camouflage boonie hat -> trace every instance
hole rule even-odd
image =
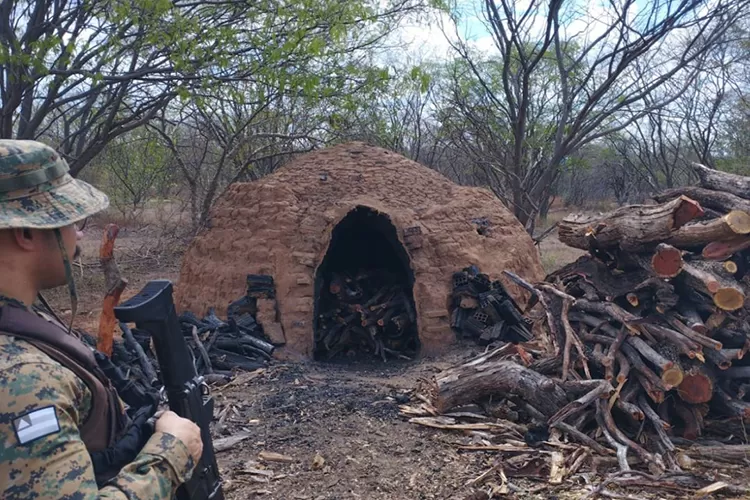
[[[108,197],[87,183],[75,179],[68,174],[69,168],[65,160],[50,147],[37,141],[25,140],[0,140],[0,229],[21,228],[53,229],[70,225],[106,209],[109,205]]]

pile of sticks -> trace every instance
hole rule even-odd
[[[592,257],[585,257],[547,277],[566,295],[558,297],[558,308],[564,308],[569,324],[556,329],[560,343],[581,343],[577,359],[587,359],[602,370],[606,379],[616,381],[619,390],[618,407],[638,421],[648,409],[630,407],[644,394],[651,402],[665,425],[678,426],[684,438],[693,439],[700,436],[707,416],[720,416],[738,419],[750,418],[750,359],[743,359],[750,346],[750,326],[746,298],[750,277],[748,271],[750,240],[750,179],[709,169],[701,165],[694,165],[702,185],[674,189],[656,196],[654,205],[624,207],[612,213],[590,218],[584,223],[581,217],[565,218],[560,225],[560,240],[568,245],[589,250]],[[565,331],[569,325],[573,335]]]
[[[453,274],[453,287],[450,307],[452,328],[465,338],[475,339],[482,345],[487,345],[495,341],[522,342],[530,340],[532,336],[529,330],[532,321],[525,319],[521,310],[499,280],[491,281],[488,275],[481,273],[477,266],[471,266]]]
[[[566,434],[569,438],[603,454],[615,452],[621,469],[629,470],[628,454],[633,454],[653,472],[681,469],[675,455],[675,443],[700,441],[709,435],[728,443],[742,441],[750,414],[750,313],[746,297],[750,282],[750,179],[695,166],[702,186],[681,188],[658,195],[652,204],[623,207],[612,212],[594,216],[574,215],[559,223],[559,240],[590,253],[548,276],[543,283],[532,284],[507,271],[506,276],[531,294],[530,308],[540,303],[549,332],[538,351],[517,349],[519,363],[489,359],[476,360],[437,376],[424,390],[434,408],[440,412],[500,391],[537,424]]]
[[[363,270],[356,274],[333,273],[325,288],[321,292],[315,336],[316,356],[329,360],[341,356],[355,357],[360,355],[373,356],[386,361],[390,357],[412,360],[418,349],[418,338],[416,330],[416,316],[408,287],[401,283],[393,273],[385,270]]]

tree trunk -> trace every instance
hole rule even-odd
[[[698,176],[703,187],[711,190],[730,193],[745,199],[750,199],[750,177],[747,177],[729,173],[718,171],[697,163],[693,163],[693,167]]]
[[[489,356],[484,356],[440,373],[432,382],[429,387],[432,403],[439,412],[444,412],[454,407],[493,395],[500,397],[516,397],[526,402],[548,418],[568,403],[564,390],[549,378],[509,360],[494,360]]]
[[[610,249],[618,247],[626,251],[641,251],[655,246],[659,242],[667,240],[673,232],[704,212],[698,203],[686,197],[681,197],[672,201],[658,205],[633,205],[624,207],[602,216],[574,215],[567,217],[560,222],[558,232],[560,241],[570,246],[588,251],[593,248]]]
[[[725,240],[750,233],[750,215],[746,212],[738,210],[732,210],[727,214],[718,219],[690,224],[686,225],[675,231],[666,242],[678,248],[688,249],[701,248],[710,243]]]
[[[745,295],[744,291],[726,272],[721,264],[704,261],[698,261],[691,263],[685,263],[683,267],[684,271],[681,276],[687,286],[713,298],[714,304],[721,309],[727,311],[734,311],[744,306]],[[709,264],[717,264],[715,267]]]
[[[727,192],[712,190],[694,186],[686,186],[665,191],[652,197],[658,202],[663,203],[682,196],[686,196],[700,203],[702,207],[716,210],[725,213],[735,210],[739,210],[750,213],[750,200],[745,199]]]

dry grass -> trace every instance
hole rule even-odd
[[[575,260],[587,252],[570,247],[560,242],[557,238],[557,233],[555,232],[544,239],[538,247],[542,264],[546,273],[550,273]]]
[[[586,253],[581,250],[569,247],[558,240],[556,229],[546,237],[538,247],[542,264],[545,271],[548,274],[575,260]],[[537,234],[541,233],[553,225],[558,223],[571,213],[580,212],[580,210],[573,207],[568,208],[560,207],[557,207],[549,213],[547,218],[538,222],[537,227]],[[603,210],[595,210],[592,212],[598,212]]]

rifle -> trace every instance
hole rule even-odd
[[[167,280],[153,280],[146,284],[138,294],[114,309],[116,318],[122,323],[135,323],[138,328],[149,332],[153,340],[169,407],[178,415],[194,422],[200,427],[203,446],[202,455],[189,481],[179,487],[176,494],[176,500],[223,500],[224,496],[209,430],[209,425],[213,415],[214,402],[202,377],[197,374],[179,324],[172,297],[172,283]]]

